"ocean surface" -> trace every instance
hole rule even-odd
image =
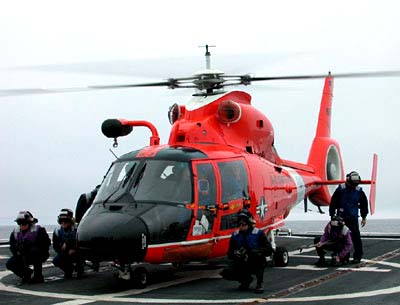
[[[360,229],[362,233],[398,233],[400,236],[400,219],[369,219],[366,226]],[[322,232],[327,222],[328,221],[316,220],[303,220],[299,221],[285,221],[285,228],[291,229],[292,234],[302,234],[312,232]],[[0,239],[8,239],[10,234],[14,227],[12,226],[0,226]],[[57,225],[43,225],[48,232],[52,232]]]

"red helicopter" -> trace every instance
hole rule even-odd
[[[255,216],[256,226],[267,234],[274,248],[273,260],[276,266],[286,266],[289,258],[287,249],[275,245],[273,231],[284,225],[284,220],[298,203],[303,202],[306,210],[308,201],[319,207],[329,205],[331,196],[337,184],[344,183],[343,163],[339,145],[331,136],[331,113],[334,76],[330,74],[270,77],[254,77],[250,75],[226,75],[219,70],[211,69],[209,46],[206,46],[206,69],[190,77],[169,79],[165,81],[153,83],[88,87],[83,90],[92,90],[135,87],[165,86],[169,88],[196,88],[196,92],[186,105],[175,104],[169,108],[168,116],[172,126],[168,143],[161,146],[157,129],[151,122],[140,120],[110,119],[103,122],[102,129],[105,136],[114,139],[115,146],[119,137],[128,135],[135,127],[147,127],[151,133],[148,146],[118,157],[109,168],[93,204],[83,217],[78,229],[78,246],[87,258],[95,260],[114,260],[123,274],[133,275],[141,285],[146,285],[146,269],[131,268],[133,263],[144,262],[158,264],[167,262],[177,264],[226,256],[231,233],[238,229],[236,213],[245,207]],[[320,78],[325,79],[315,137],[305,164],[281,158],[274,147],[274,129],[266,116],[252,106],[250,95],[242,91],[225,92],[224,87],[249,84],[256,81],[307,79]],[[363,180],[362,184],[370,184],[370,212],[374,214],[376,189],[377,155],[373,156],[372,180]],[[365,77],[398,76],[400,71],[337,74],[335,77]],[[20,94],[48,92],[44,90],[24,91]],[[19,94],[15,89],[8,94]],[[66,91],[80,91],[81,88]]]

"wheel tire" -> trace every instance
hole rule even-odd
[[[142,267],[137,267],[131,274],[131,279],[133,282],[135,288],[139,288],[141,289],[146,287],[148,283],[148,273],[146,269]]]
[[[289,261],[289,255],[287,249],[283,247],[276,247],[276,249],[273,255],[274,265],[277,267],[284,267],[288,265]]]

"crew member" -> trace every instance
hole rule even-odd
[[[81,220],[86,211],[89,209],[93,202],[95,198],[100,187],[100,185],[97,185],[93,190],[88,193],[81,194],[78,200],[75,211],[75,219],[76,223],[80,223]]]
[[[6,263],[6,267],[22,279],[22,283],[41,283],[45,281],[42,273],[42,263],[48,259],[49,255],[50,239],[45,228],[37,224],[38,220],[34,218],[31,212],[27,211],[20,211],[17,216],[16,221],[18,225],[11,233],[9,243],[12,256]],[[29,267],[33,264],[33,270]]]
[[[353,171],[346,175],[346,183],[339,185],[332,196],[329,211],[331,217],[337,215],[343,218],[346,226],[350,229],[351,233],[354,250],[352,263],[359,264],[363,255],[363,250],[359,227],[358,216],[359,218],[359,210],[361,217],[361,226],[364,227],[366,223],[366,218],[368,214],[368,200],[363,190],[359,185],[361,178],[357,172]]]
[[[246,210],[243,210],[238,213],[239,230],[233,233],[231,237],[228,252],[228,256],[232,261],[232,270],[235,275],[235,277],[240,283],[239,290],[247,290],[253,280],[252,274],[255,274],[257,281],[255,292],[260,293],[264,292],[263,281],[264,270],[266,263],[265,256],[272,254],[272,248],[266,236],[262,230],[255,228],[255,221],[251,213]]]
[[[349,261],[350,253],[351,245],[352,247],[351,233],[347,226],[345,226],[342,218],[338,216],[333,216],[330,222],[325,226],[324,233],[321,237],[315,237],[314,242],[316,246],[316,250],[319,256],[319,259],[316,263],[317,266],[322,267],[326,266],[325,255],[325,250],[332,251],[332,258],[331,265],[335,266],[344,264]]]
[[[61,210],[61,211],[58,217],[58,222],[60,226],[54,230],[53,237],[53,247],[57,254],[56,255],[53,260],[53,264],[63,270],[65,278],[71,278],[73,273],[74,269],[76,269],[78,278],[82,278],[84,271],[84,264],[83,260],[79,256],[77,251],[76,236],[76,226],[74,222],[72,210],[65,208]]]

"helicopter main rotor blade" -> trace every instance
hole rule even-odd
[[[192,76],[179,78],[170,78],[164,81],[134,84],[108,85],[99,85],[79,87],[63,88],[33,88],[11,89],[0,89],[0,97],[34,94],[66,93],[69,92],[79,92],[95,90],[104,90],[143,87],[166,87],[170,89],[181,88],[196,88],[200,90],[205,90],[208,92],[215,89],[221,89],[226,86],[249,85],[253,82],[258,81],[289,80],[318,79],[324,78],[330,75],[335,78],[349,78],[372,77],[396,77],[400,76],[400,70],[390,71],[378,71],[370,72],[348,73],[342,73],[331,75],[331,73],[326,74],[304,75],[275,76],[271,77],[254,77],[249,74],[241,75],[225,75],[221,72],[215,73],[209,73],[216,71],[211,70],[200,74]]]
[[[74,92],[80,92],[98,90],[121,89],[125,88],[144,87],[158,87],[162,86],[167,87],[173,89],[178,87],[177,81],[174,79],[170,79],[167,81],[150,83],[132,84],[110,85],[98,85],[78,87],[62,88],[29,88],[7,89],[0,89],[0,97],[11,96],[27,95],[42,94],[63,93]]]
[[[283,80],[291,80],[314,79],[319,79],[324,78],[330,75],[336,78],[351,78],[374,77],[395,77],[400,76],[400,70],[394,70],[392,71],[377,71],[367,72],[349,73],[345,73],[331,74],[330,72],[327,74],[305,75],[278,76],[272,77],[253,77],[249,75],[243,75],[242,78],[243,84],[247,84],[244,82],[260,81]]]

